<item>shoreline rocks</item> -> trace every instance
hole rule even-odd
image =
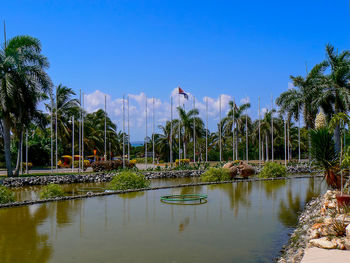
[[[340,192],[328,190],[324,195],[320,196],[316,199],[309,202],[304,211],[299,217],[299,222],[297,227],[290,238],[289,244],[284,247],[282,255],[277,262],[281,263],[288,262],[300,262],[304,254],[305,248],[316,247],[326,249],[331,249],[350,250],[350,216],[347,210],[349,210],[338,206],[336,196]]]

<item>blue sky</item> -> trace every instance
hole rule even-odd
[[[289,75],[305,74],[307,64],[309,68],[324,59],[324,48],[327,43],[331,43],[340,50],[350,49],[350,25],[348,1],[208,1],[54,1],[11,1],[1,3],[0,20],[6,20],[8,38],[25,33],[41,39],[44,54],[49,58],[50,65],[49,73],[55,85],[61,83],[72,88],[77,92],[81,89],[87,94],[85,101],[86,108],[91,111],[103,106],[104,94],[108,95],[108,111],[112,118],[121,127],[121,97],[130,93],[132,137],[136,140],[144,138],[144,97],[155,97],[157,125],[170,118],[169,97],[178,85],[196,97],[196,104],[204,115],[204,97],[209,99],[210,128],[214,130],[218,115],[218,97],[223,94],[223,116],[225,111],[226,103],[234,96],[238,103],[243,99],[248,98],[252,104],[250,114],[257,118],[257,99],[261,96],[261,107],[271,106],[271,94],[275,97],[288,88]],[[0,39],[3,43],[2,33]]]

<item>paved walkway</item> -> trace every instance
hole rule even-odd
[[[350,261],[350,251],[336,250],[330,250],[318,248],[313,247],[313,248],[306,249],[304,256],[301,262],[302,263],[349,263]]]

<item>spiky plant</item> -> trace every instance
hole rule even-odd
[[[324,126],[317,129],[310,130],[311,146],[311,155],[316,165],[324,169],[324,175],[327,183],[329,187],[336,188],[340,188],[341,185],[339,161],[338,162],[339,157],[335,150],[335,144],[333,140],[333,135],[330,131],[328,127]]]

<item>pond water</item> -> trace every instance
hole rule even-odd
[[[1,262],[39,263],[44,262],[139,262],[165,263],[190,262],[272,262],[278,255],[281,248],[288,240],[288,235],[297,224],[297,214],[310,199],[326,190],[321,178],[302,178],[287,180],[245,182],[158,190],[48,203],[37,205],[0,209],[0,248]],[[171,205],[160,202],[160,196],[168,194],[186,194],[188,193],[202,193],[208,195],[208,202],[200,205]]]
[[[34,186],[30,186],[11,188],[11,190],[15,193],[15,197],[16,201],[33,200],[40,199],[40,193],[43,189],[43,186],[39,185]],[[108,187],[108,183],[75,183],[73,184],[63,184],[61,185],[67,196],[74,195],[86,194],[86,192],[82,192],[79,190],[83,190],[91,188],[101,188],[101,192]],[[151,179],[150,187],[168,186],[173,185],[193,183],[200,181],[199,177],[194,177],[190,178],[175,178],[165,179],[167,178],[159,179]]]

